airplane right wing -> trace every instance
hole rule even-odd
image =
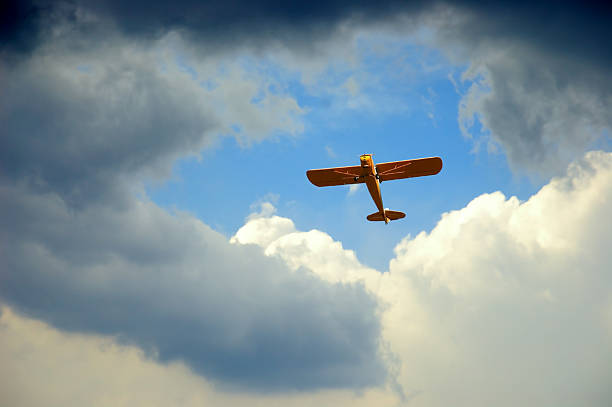
[[[319,187],[352,184],[363,183],[365,178],[358,178],[355,181],[355,177],[359,177],[363,174],[363,170],[361,166],[350,166],[348,167],[342,167],[308,170],[306,174],[311,183]]]
[[[377,173],[381,182],[384,181],[399,179],[424,176],[437,174],[442,169],[442,160],[438,157],[432,157],[428,158],[424,158],[401,161],[382,163],[376,165]]]

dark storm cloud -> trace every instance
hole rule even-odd
[[[484,80],[463,100],[460,121],[469,123],[474,117],[478,118],[493,140],[502,146],[513,168],[523,173],[538,173],[545,176],[559,174],[571,160],[580,155],[612,127],[612,84],[611,78],[612,48],[612,27],[609,22],[612,15],[609,7],[591,6],[580,3],[545,5],[520,4],[515,7],[487,6],[476,8],[458,8],[445,15],[434,18],[436,30],[435,44],[461,60],[468,60],[471,64],[469,78],[478,80],[480,75]]]
[[[514,42],[527,44],[535,49],[565,55],[569,58],[578,58],[587,63],[597,63],[603,67],[604,62],[612,59],[612,46],[608,40],[612,35],[612,28],[609,23],[612,12],[612,6],[607,6],[602,3],[574,2],[493,2],[489,3],[477,2],[448,2],[459,11],[468,13],[465,20],[455,19],[450,15],[446,16],[447,21],[441,25],[449,29],[446,39],[450,40],[452,35],[458,35],[455,39],[473,47],[493,43],[503,46]]]
[[[171,30],[179,30],[194,40],[207,42],[203,46],[211,48],[244,44],[255,47],[269,41],[309,47],[309,42],[327,38],[338,23],[350,18],[355,18],[364,23],[383,19],[401,12],[419,10],[425,2],[417,1],[412,2],[390,1],[374,3],[365,1],[353,2],[334,1],[292,2],[234,0],[230,1],[206,1],[184,0],[175,2],[121,1],[95,1],[85,0],[63,1],[32,0],[24,2],[12,1],[5,7],[7,14],[0,39],[5,50],[20,52],[30,52],[39,41],[45,41],[43,33],[47,25],[54,23],[58,17],[73,18],[78,14],[87,14],[95,16],[98,24],[110,26],[128,36],[146,39],[156,39]]]
[[[150,2],[142,1],[127,2],[117,1],[98,2],[83,0],[80,4],[109,16],[126,32],[141,35],[155,35],[160,30],[183,28],[196,32],[203,36],[214,35],[250,35],[254,36],[272,34],[280,29],[290,31],[312,30],[318,28],[325,29],[343,19],[354,15],[367,19],[375,19],[388,15],[395,10],[410,8],[410,4],[397,1],[386,1],[376,5],[366,1],[347,2],[341,1],[283,2],[265,0],[252,2],[241,0],[202,2],[191,0],[184,0],[177,3],[158,2],[152,8]]]
[[[445,6],[470,14],[476,18],[461,27],[461,37],[473,44],[496,40],[507,40],[527,41],[536,48],[550,50],[603,63],[612,59],[611,28],[609,22],[612,7],[602,3],[570,2],[499,2],[487,3],[468,1],[429,2],[415,1],[404,2],[400,1],[324,1],[302,2],[252,1],[207,1],[183,0],[174,2],[124,1],[115,0],[99,1],[87,0],[59,1],[36,0],[32,1],[9,1],[4,7],[2,30],[2,43],[17,48],[29,48],[40,38],[40,26],[50,22],[48,17],[58,13],[69,15],[77,13],[90,13],[111,23],[127,35],[154,38],[170,30],[183,30],[204,40],[225,42],[246,41],[252,45],[264,39],[277,41],[296,40],[307,42],[314,38],[324,38],[339,23],[351,18],[362,24],[381,22],[403,15],[416,15]],[[454,16],[444,15],[451,21]]]
[[[29,52],[35,47],[39,40],[40,30],[42,22],[41,19],[49,10],[38,4],[28,1],[16,1],[8,0],[0,4],[0,51],[8,51],[11,53]]]
[[[462,119],[467,119],[477,115],[485,128],[491,131],[491,138],[503,146],[513,168],[523,173],[539,173],[546,176],[558,174],[569,163],[612,128],[612,85],[609,81],[609,71],[589,68],[574,60],[560,59],[554,56],[539,54],[527,49],[515,49],[513,53],[489,58],[483,56],[478,64],[489,81],[485,86],[491,89],[473,93],[475,98],[468,101]]]

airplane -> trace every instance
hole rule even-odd
[[[384,221],[386,225],[391,220],[397,220],[405,217],[404,212],[392,211],[383,207],[380,185],[383,181],[432,175],[439,173],[442,168],[442,161],[440,157],[432,157],[400,161],[382,163],[375,165],[372,159],[372,154],[361,154],[360,159],[360,165],[354,166],[316,169],[308,170],[306,174],[311,183],[318,187],[365,183],[378,211],[367,216],[368,221]]]

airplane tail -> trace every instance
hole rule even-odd
[[[405,217],[405,214],[402,212],[385,209],[384,213],[380,212],[376,212],[371,214],[367,216],[367,220],[372,221],[385,221],[387,223],[391,220],[395,220],[400,219]]]

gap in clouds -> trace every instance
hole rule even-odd
[[[384,34],[364,31],[345,47],[344,53],[352,56],[347,60],[339,57],[313,63],[303,69],[281,52],[240,58],[247,70],[269,77],[274,86],[296,100],[302,111],[303,132],[293,137],[278,137],[271,140],[243,145],[227,138],[220,140],[213,149],[201,151],[199,160],[188,159],[177,162],[174,167],[174,179],[162,185],[149,185],[148,193],[155,202],[165,207],[187,210],[228,237],[234,233],[248,214],[249,205],[268,193],[280,194],[279,213],[292,218],[301,229],[315,228],[325,230],[358,253],[362,261],[381,270],[387,269],[393,246],[404,236],[433,228],[440,213],[465,205],[477,194],[498,189],[525,198],[539,186],[521,177],[511,174],[503,153],[491,154],[484,148],[474,154],[471,142],[461,139],[457,126],[459,98],[469,89],[470,81],[456,85],[448,77],[456,77],[464,67],[453,67],[436,49],[414,45],[412,41],[397,34]],[[384,228],[364,220],[375,208],[365,189],[348,197],[344,187],[319,189],[312,186],[305,177],[306,169],[356,164],[358,155],[370,151],[378,162],[438,155],[445,161],[442,173],[434,177],[383,183],[383,198],[386,207],[407,212],[408,218]],[[333,149],[335,157],[330,157],[325,146]]]

